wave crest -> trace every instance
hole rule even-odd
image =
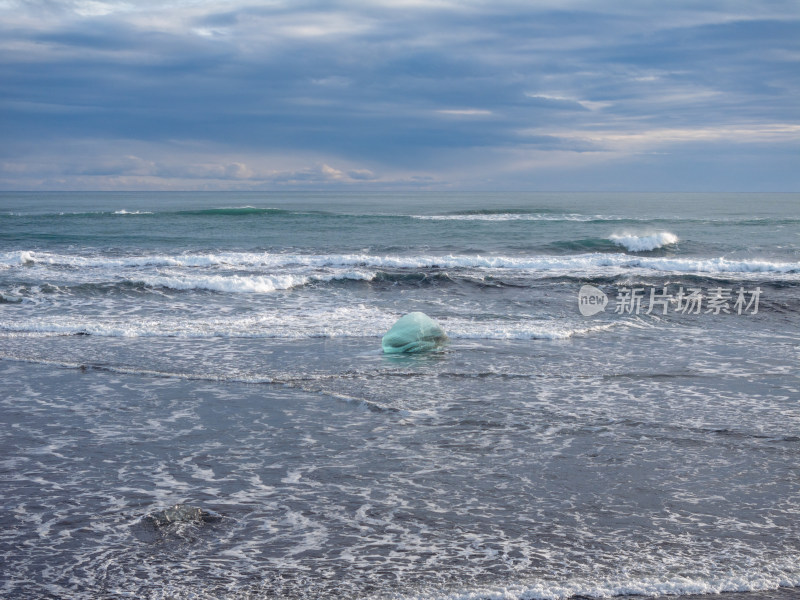
[[[613,234],[608,238],[619,246],[623,247],[629,251],[634,252],[639,252],[652,251],[670,245],[676,244],[679,240],[677,236],[670,232],[664,231],[640,235],[627,233]]]
[[[375,273],[355,271],[324,275],[317,274],[313,276],[289,274],[279,275],[248,276],[234,275],[185,276],[181,275],[144,277],[135,281],[148,287],[169,289],[181,291],[194,290],[202,290],[227,293],[265,293],[301,287],[313,282],[328,282],[336,280],[359,280],[370,281],[375,278]]]
[[[119,275],[119,269],[197,268],[206,269],[214,275],[239,276],[242,269],[254,271],[261,277],[274,277],[288,275],[326,281],[332,270],[335,278],[364,279],[371,280],[376,275],[373,271],[387,269],[405,270],[418,269],[455,269],[474,270],[484,276],[487,270],[521,273],[528,276],[577,275],[584,277],[614,274],[634,269],[667,273],[719,275],[765,273],[795,276],[800,272],[800,263],[745,259],[685,257],[634,256],[613,252],[599,252],[565,255],[493,255],[471,254],[467,255],[403,254],[301,254],[230,252],[210,254],[140,255],[127,256],[66,255],[35,251],[0,252],[0,270],[40,265],[46,268],[58,268],[60,272],[98,269]],[[651,241],[649,236],[636,236],[626,241],[634,253],[649,250],[657,244],[674,243],[675,235],[664,232]],[[142,280],[140,275],[131,273],[126,279]]]

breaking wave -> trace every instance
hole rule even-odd
[[[375,277],[375,273],[348,271],[348,272],[325,275],[307,276],[290,274],[262,276],[219,275],[199,276],[155,276],[138,278],[134,283],[142,284],[147,287],[168,289],[184,291],[189,290],[203,290],[228,293],[267,293],[279,290],[286,290],[306,285],[312,282],[327,282],[335,280],[361,280],[370,281]]]
[[[679,240],[675,234],[666,231],[641,235],[637,235],[628,233],[612,234],[609,239],[619,246],[623,247],[629,251],[634,252],[640,252],[656,250],[665,246],[676,244]]]
[[[500,255],[440,255],[426,254],[414,255],[340,254],[304,254],[232,252],[198,254],[122,256],[118,257],[69,255],[30,251],[0,252],[0,267],[5,269],[29,265],[44,265],[57,267],[115,269],[131,267],[205,267],[287,269],[358,268],[423,269],[437,268],[517,271],[551,273],[555,272],[580,273],[591,277],[598,268],[635,269],[672,273],[731,274],[761,273],[766,274],[800,274],[800,262],[782,262],[762,260],[738,260],[721,257],[702,258],[651,257],[599,252],[557,256],[551,255],[508,256]],[[645,242],[640,239],[639,244],[644,248]]]

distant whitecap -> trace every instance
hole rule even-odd
[[[639,252],[650,251],[661,248],[665,246],[676,244],[679,240],[677,236],[670,232],[664,231],[641,235],[637,235],[625,233],[619,234],[612,234],[609,239],[613,241],[616,245],[621,246],[632,252]]]

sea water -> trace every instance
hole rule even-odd
[[[521,599],[744,592],[746,597],[798,597],[800,579],[800,195],[708,194],[270,193],[2,193],[0,199],[0,596],[6,598],[228,598]],[[422,311],[441,325],[451,341],[439,351],[416,355],[383,355],[380,340],[400,315]],[[160,521],[152,517],[178,504],[210,512],[214,520]]]

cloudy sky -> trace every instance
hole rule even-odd
[[[575,0],[364,0],[319,2],[299,0],[0,0],[0,189],[431,189],[636,191],[800,191],[800,5],[799,1]]]

